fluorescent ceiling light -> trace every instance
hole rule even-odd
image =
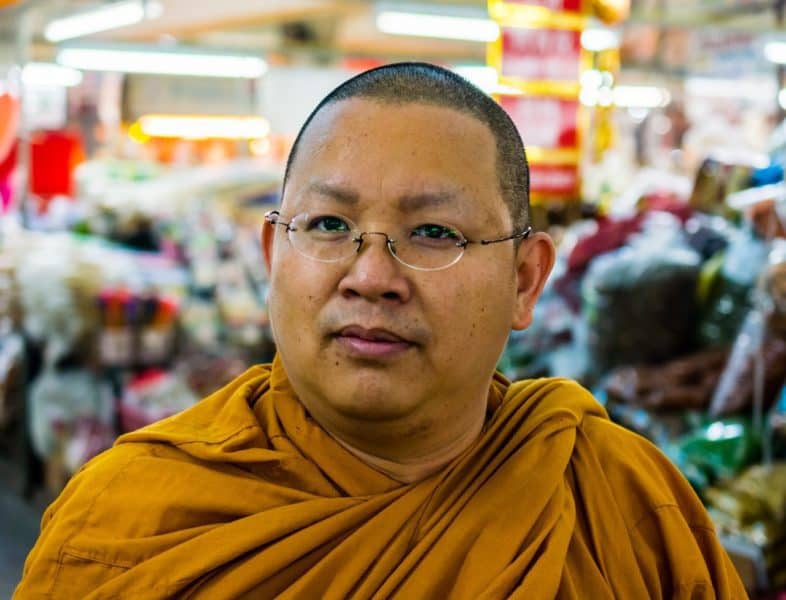
[[[128,0],[105,5],[95,9],[52,21],[44,28],[44,37],[52,43],[83,36],[102,31],[114,29],[138,23],[146,18],[151,19],[159,17],[163,11],[160,3],[152,0],[148,1],[140,0]]]
[[[614,104],[619,107],[654,108],[666,106],[671,100],[671,96],[667,89],[651,86],[616,86],[613,90]]]
[[[606,28],[596,27],[592,27],[584,30],[581,35],[581,46],[587,50],[596,52],[620,47],[620,37],[617,31]]]
[[[786,42],[780,41],[770,41],[765,44],[763,51],[765,58],[771,62],[779,64],[786,64]]]
[[[493,42],[499,37],[500,31],[498,24],[487,18],[429,14],[417,12],[405,12],[390,10],[385,10],[378,13],[376,20],[377,28],[386,33],[397,35],[444,38],[483,42]]]
[[[497,71],[494,67],[477,65],[457,65],[451,69],[459,75],[481,89],[492,89],[498,84],[498,76]]]
[[[488,94],[494,93],[498,86],[498,75],[497,71],[494,67],[484,66],[476,66],[455,66],[452,70],[457,74]]]
[[[500,83],[497,71],[494,67],[471,65],[462,65],[451,68],[454,72],[470,82],[484,92],[490,95],[522,95],[522,91],[516,88]]]
[[[259,78],[267,69],[267,63],[259,57],[227,54],[165,51],[136,49],[100,48],[64,48],[57,55],[57,62],[62,65],[83,70],[134,73],[183,75],[211,77],[222,77]]]
[[[778,89],[774,77],[759,77],[728,79],[701,77],[690,77],[684,80],[684,87],[686,95],[705,98],[742,99],[754,102],[769,101],[776,94]]]
[[[270,131],[269,121],[261,117],[229,117],[207,116],[153,115],[147,115],[139,118],[139,126],[143,134],[150,137],[195,139],[208,139],[212,138],[229,139],[258,139],[266,137]]]
[[[22,80],[24,85],[29,86],[50,86],[71,87],[80,84],[83,77],[82,73],[78,70],[50,63],[29,63],[22,69]]]
[[[651,86],[621,86],[611,87],[582,87],[580,94],[580,102],[586,106],[609,106],[613,105],[624,108],[644,108],[648,109],[666,106],[672,99],[667,89]]]

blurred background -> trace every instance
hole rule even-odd
[[[40,514],[78,468],[120,435],[186,408],[252,365],[274,356],[265,303],[267,284],[257,237],[264,213],[278,204],[285,159],[295,135],[313,106],[333,87],[362,70],[397,60],[426,60],[457,71],[499,101],[520,129],[529,156],[534,226],[551,233],[558,245],[558,261],[530,330],[513,334],[498,368],[511,378],[569,376],[591,389],[616,421],[654,441],[679,466],[704,502],[753,597],[786,598],[786,505],[786,94],[784,0],[466,0],[403,2],[335,0],[0,0],[0,597],[10,596],[35,535]]]

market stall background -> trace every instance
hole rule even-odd
[[[278,203],[284,160],[298,128],[317,101],[337,84],[365,68],[397,60],[426,60],[452,68],[495,97],[519,126],[532,166],[533,224],[550,232],[558,245],[558,261],[529,330],[513,333],[499,367],[509,377],[569,376],[591,389],[615,421],[651,439],[677,464],[705,502],[752,595],[773,595],[786,588],[786,132],[786,37],[779,33],[783,18],[774,5],[733,2],[473,1],[403,3],[319,0],[143,1],[114,2],[29,0],[0,5],[0,484],[36,508],[55,496],[75,470],[126,432],[188,407],[255,362],[270,360],[274,352],[265,309],[266,279],[257,241],[263,214]]]

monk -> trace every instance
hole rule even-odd
[[[83,467],[44,515],[40,537],[28,558],[15,598],[364,599],[545,599],[746,598],[746,594],[698,498],[680,474],[652,444],[612,423],[594,398],[575,382],[558,378],[511,382],[494,371],[510,330],[526,328],[555,256],[550,237],[528,226],[528,168],[518,131],[502,109],[490,98],[453,73],[431,65],[405,62],[367,71],[341,85],[319,104],[300,132],[287,164],[281,208],[266,215],[261,242],[270,277],[269,311],[278,353],[272,364],[258,365],[185,412],[119,438],[115,446]]]

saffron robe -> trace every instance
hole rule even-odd
[[[116,445],[81,469],[43,516],[41,534],[28,559],[15,598],[146,599],[169,598],[209,599],[252,598],[548,599],[745,598],[745,592],[697,496],[668,460],[646,440],[610,422],[602,408],[585,389],[566,379],[545,379],[512,383],[497,375],[489,390],[487,423],[476,442],[441,471],[419,482],[404,485],[373,469],[347,451],[310,418],[295,396],[278,358],[270,365],[257,366],[188,410],[118,439]]]

